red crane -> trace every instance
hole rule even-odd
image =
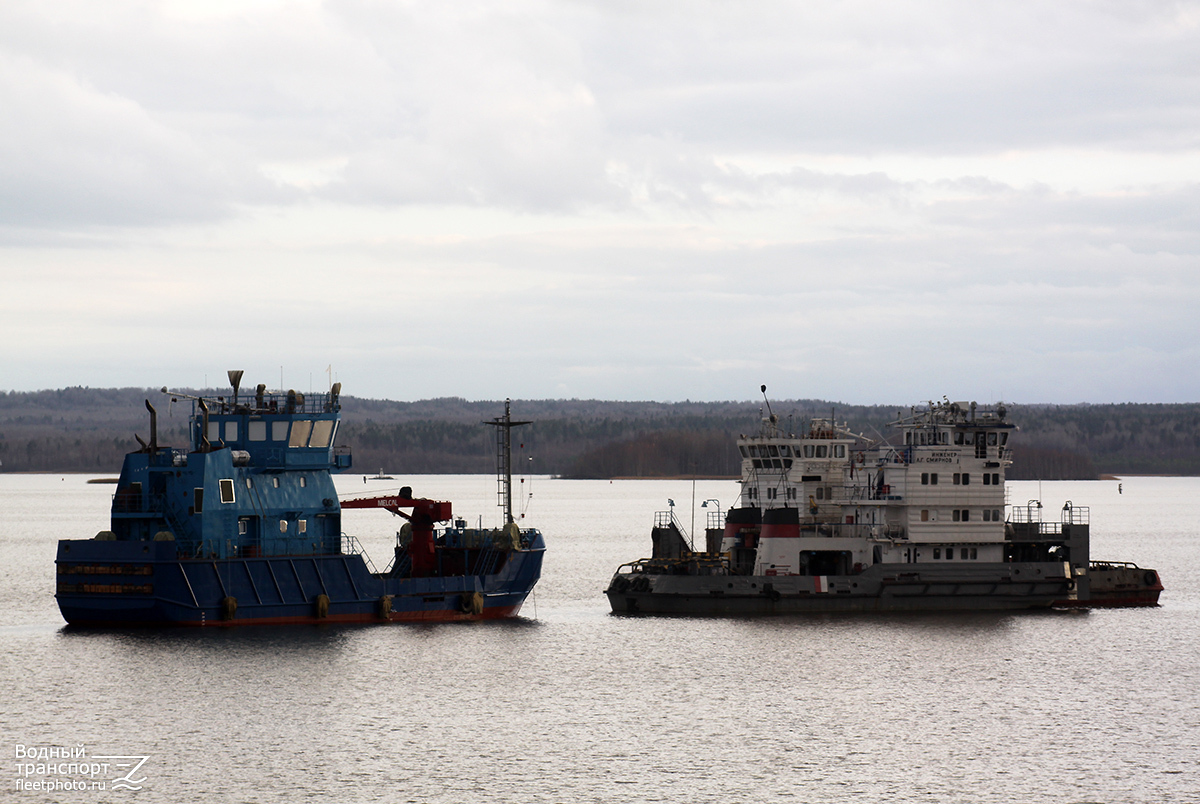
[[[412,526],[412,538],[409,548],[412,564],[412,576],[417,577],[426,577],[433,574],[436,567],[435,545],[433,531],[433,523],[448,521],[452,518],[451,503],[420,498],[413,499],[411,488],[406,486],[400,489],[399,494],[341,500],[341,508],[382,508],[407,520]],[[412,513],[405,513],[403,509],[412,509]]]

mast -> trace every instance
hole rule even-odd
[[[504,416],[483,423],[497,428],[497,465],[498,487],[498,503],[503,507],[505,514],[505,526],[514,522],[512,502],[511,471],[511,428],[532,423],[531,421],[512,421],[510,413],[510,399],[506,399]]]

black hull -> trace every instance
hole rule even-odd
[[[1077,582],[1065,576],[1062,563],[1043,564],[1007,564],[974,568],[969,572],[885,572],[876,567],[860,575],[819,577],[801,576],[693,576],[625,574],[616,576],[606,591],[613,613],[689,616],[760,616],[847,612],[1002,611],[1049,608],[1060,601],[1078,599]]]

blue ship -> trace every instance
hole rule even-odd
[[[505,524],[497,529],[467,528],[448,502],[414,497],[408,486],[389,496],[339,501],[331,474],[351,468],[350,449],[336,446],[340,417],[340,382],[327,393],[268,392],[263,384],[243,399],[239,393],[242,371],[230,371],[231,397],[172,396],[191,401],[188,449],[158,445],[156,410],[147,399],[151,437],[125,459],[112,501],[110,528],[89,539],[60,540],[57,552],[57,603],[70,626],[187,626],[337,622],[368,623],[486,619],[516,616],[539,578],[546,544],[538,530],[518,528],[511,515],[510,429],[529,422],[512,422],[507,402],[504,416],[485,423],[496,427]],[[408,520],[398,534],[393,559],[385,571],[377,572],[354,538],[342,532],[341,508],[384,508]]]

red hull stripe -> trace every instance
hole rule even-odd
[[[113,627],[155,626],[232,627],[247,625],[317,624],[332,623],[343,624],[366,623],[380,624],[387,623],[442,622],[499,619],[515,617],[521,608],[520,604],[513,606],[486,608],[479,616],[451,610],[439,610],[404,612],[393,612],[386,620],[375,614],[356,614],[340,615],[332,614],[324,618],[317,618],[313,616],[297,616],[246,618],[239,617],[228,621],[218,619],[140,622],[116,622],[111,620],[89,621],[76,621],[78,625]]]

